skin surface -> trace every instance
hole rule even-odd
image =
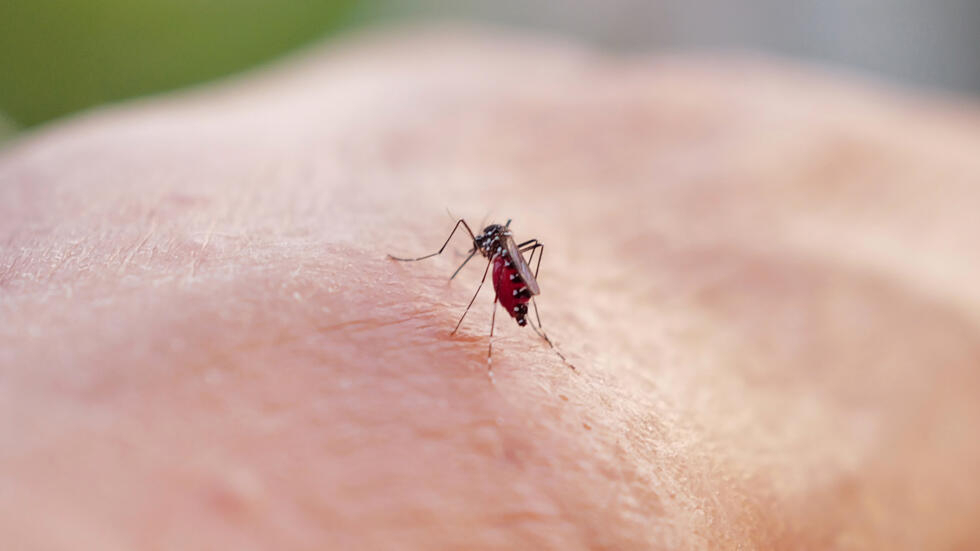
[[[900,93],[769,62],[706,58],[611,58],[563,42],[429,30],[365,36],[218,87],[96,112],[37,132],[0,153],[0,523],[4,549],[980,549],[980,399],[980,116],[975,105]],[[545,327],[579,371],[573,372],[529,330],[498,314],[494,350],[495,385],[485,375],[492,292],[485,287],[457,336],[448,336],[486,266],[474,259],[451,284],[446,280],[471,244],[458,237],[444,255],[419,263],[394,263],[384,255],[418,256],[436,250],[453,225],[446,208],[476,226],[510,218],[518,242],[534,237],[546,244],[538,301]]]

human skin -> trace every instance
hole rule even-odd
[[[609,57],[566,43],[481,33],[417,31],[365,36],[222,86],[95,112],[36,132],[0,153],[0,530],[4,549],[971,549],[979,548],[980,382],[980,116],[974,104],[910,94],[775,63],[719,58]],[[573,373],[541,340],[498,310],[491,382],[486,361],[492,294],[486,286],[456,336],[449,335],[486,266],[475,260],[449,282],[470,243],[458,234],[442,256],[419,263],[394,263],[385,254],[416,256],[437,250],[459,215],[476,226],[509,218],[518,241],[536,237],[546,244],[538,303],[545,328],[577,368]]]

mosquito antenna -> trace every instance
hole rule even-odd
[[[508,219],[505,225],[505,227],[509,227],[510,223],[511,223],[512,219]]]
[[[482,228],[486,227],[486,223],[488,219],[491,215],[492,213],[492,209],[490,212],[489,210],[481,220],[479,227]]]

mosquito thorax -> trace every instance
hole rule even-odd
[[[497,224],[493,224],[488,226],[479,234],[474,237],[474,247],[485,257],[490,258],[501,251],[501,237],[510,234],[510,230],[505,226]]]

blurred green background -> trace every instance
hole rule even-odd
[[[178,87],[229,74],[270,59],[339,28],[351,21],[355,0],[0,0],[0,136],[94,105]]]
[[[169,90],[231,74],[274,59],[295,48],[363,23],[409,19],[448,19],[546,30],[614,50],[670,51],[691,50],[762,52],[863,72],[916,86],[976,94],[980,91],[980,0],[796,0],[541,0],[45,0],[0,0],[0,141],[39,124],[93,106],[142,95]]]

